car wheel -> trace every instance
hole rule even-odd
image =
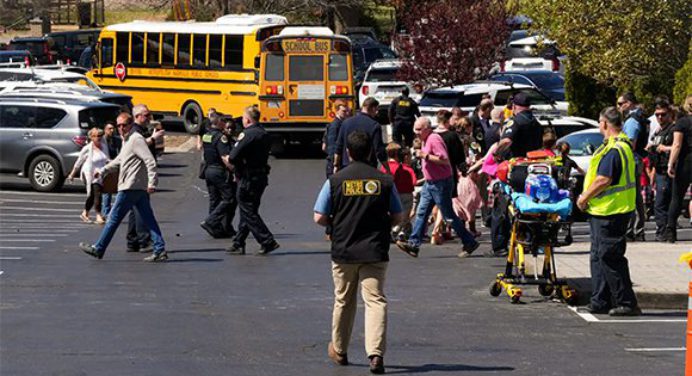
[[[200,126],[203,120],[203,116],[201,107],[195,102],[188,102],[184,107],[182,111],[182,115],[184,123],[185,128],[188,133],[194,134],[198,134]]]
[[[40,155],[33,159],[30,165],[28,173],[30,182],[32,186],[36,191],[45,192],[53,191],[58,189],[64,184],[64,178],[58,160],[51,156],[43,154],[45,155]]]

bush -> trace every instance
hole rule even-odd
[[[600,84],[595,80],[577,72],[577,70],[568,65],[565,72],[565,88],[566,98],[569,103],[569,115],[578,116],[594,119],[598,119],[599,114],[603,108],[615,105],[617,93],[615,89],[606,85]]]
[[[673,89],[673,94],[674,102],[678,104],[683,103],[687,95],[692,94],[692,43],[691,47],[688,53],[688,57],[686,62],[684,66],[676,72],[675,77],[675,85]]]

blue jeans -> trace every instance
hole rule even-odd
[[[103,193],[102,196],[102,205],[101,212],[104,217],[107,217],[111,209],[112,203],[112,194],[108,193]]]
[[[451,177],[446,179],[430,182],[432,181],[426,181],[422,189],[416,215],[415,223],[413,227],[413,232],[409,239],[409,244],[416,247],[420,246],[426,223],[433,209],[433,204],[437,206],[446,222],[451,222],[452,227],[459,237],[464,245],[470,245],[475,244],[476,240],[464,227],[464,222],[454,213],[452,203],[452,196],[453,182]]]
[[[143,221],[149,229],[153,243],[153,252],[157,254],[165,250],[165,244],[159,227],[151,207],[148,193],[143,190],[126,190],[117,192],[116,197],[106,224],[98,240],[94,246],[99,253],[104,254],[118,227],[124,218],[133,207],[137,209],[140,214]]]

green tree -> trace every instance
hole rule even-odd
[[[619,92],[632,89],[639,97],[642,102],[650,104],[657,93],[671,96],[675,82],[675,74],[684,64],[688,55],[689,44],[692,33],[692,20],[689,16],[692,12],[692,2],[686,0],[522,0],[520,10],[532,18],[536,27],[553,39],[568,56],[573,68],[572,74],[577,74],[593,79],[596,84],[614,87]],[[568,100],[572,101],[581,99],[568,91]],[[588,107],[577,103],[576,108]]]

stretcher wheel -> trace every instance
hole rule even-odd
[[[520,301],[521,296],[517,295],[512,295],[514,296],[510,296],[510,300],[512,304],[518,304]]]
[[[578,295],[576,291],[570,287],[564,286],[562,289],[562,296],[566,304],[573,306],[577,304],[578,300]]]
[[[491,283],[489,287],[489,292],[491,296],[496,297],[500,295],[502,291],[502,288],[500,284],[496,281],[495,281]]]
[[[548,297],[552,295],[554,291],[554,286],[551,284],[541,284],[539,285],[538,286],[538,291],[541,296]]]

